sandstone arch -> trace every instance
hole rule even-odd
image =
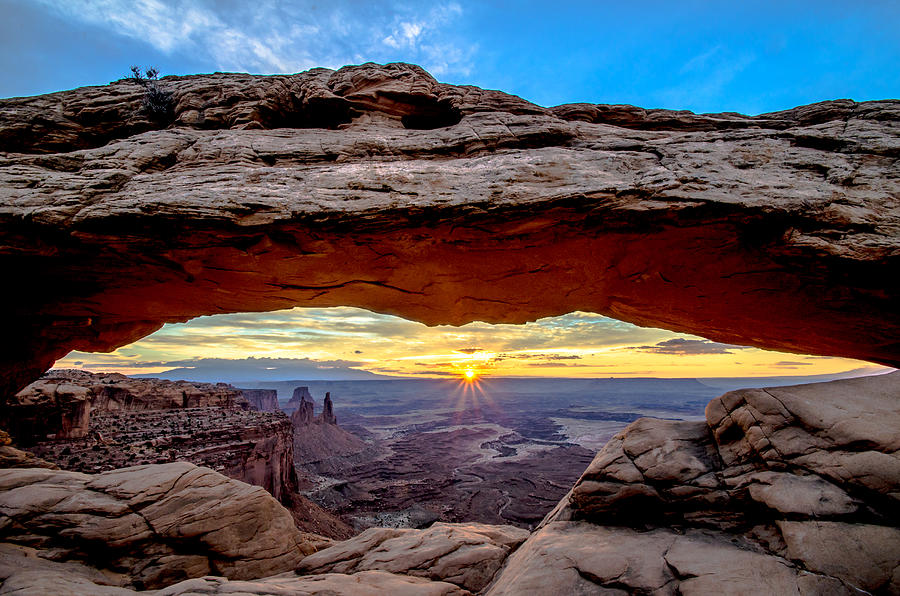
[[[141,87],[126,81],[43,96],[0,100],[0,263],[8,281],[3,297],[7,339],[0,350],[0,388],[10,395],[71,350],[106,351],[131,342],[169,322],[220,312],[272,310],[292,306],[358,306],[430,323],[518,322],[580,309],[724,341],[782,350],[852,357],[893,365],[900,363],[898,280],[900,225],[900,101],[833,101],[755,117],[732,114],[703,115],[619,106],[569,105],[546,109],[500,92],[440,84],[417,66],[368,64],[285,76],[218,74],[163,79],[176,101],[173,123],[153,123],[140,114]]]

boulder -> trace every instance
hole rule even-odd
[[[0,543],[0,595],[11,594],[18,596],[45,596],[49,594],[88,594],[100,596],[185,596],[237,594],[252,596],[380,596],[384,594],[399,596],[470,596],[470,592],[448,583],[378,571],[367,571],[354,574],[328,574],[300,577],[290,572],[252,580],[230,580],[224,577],[212,576],[185,580],[158,590],[137,591],[121,585],[123,578],[112,574],[105,574],[88,566],[72,562],[60,563],[38,557],[33,549]]]
[[[452,583],[472,592],[478,592],[489,583],[509,553],[528,537],[528,531],[510,526],[497,526],[475,523],[436,523],[426,530],[383,528],[370,528],[352,539],[339,543],[304,558],[297,570],[300,575],[336,572],[341,573],[354,573],[367,570],[379,570]]]
[[[497,580],[486,592],[486,596],[551,596],[560,594],[625,596],[636,594],[702,596],[711,594],[736,595],[759,594],[850,595],[858,593],[838,579],[809,572],[781,557],[762,552],[742,540],[693,530],[683,534],[663,529],[639,531],[630,528],[606,527],[584,522],[550,522],[534,534],[508,560]]]
[[[0,470],[0,540],[37,549],[42,557],[90,563],[107,572],[127,575],[129,585],[142,589],[167,585],[182,579],[217,574],[233,579],[258,578],[292,569],[313,549],[295,527],[290,514],[266,490],[227,478],[211,470],[183,462],[126,468],[93,476],[74,472],[40,469]]]

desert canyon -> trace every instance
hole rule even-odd
[[[276,310],[293,306],[355,306],[435,325],[480,321],[518,323],[579,310],[727,342],[790,352],[851,357],[896,367],[900,356],[900,102],[835,100],[757,116],[648,110],[626,105],[571,104],[545,108],[499,91],[442,84],[413,64],[367,64],[284,75],[212,74],[160,79],[172,101],[168,114],[141,111],[143,88],[129,80],[40,96],[0,100],[0,264],[16,287],[4,293],[9,338],[1,347],[0,594],[323,594],[900,594],[900,372],[809,385],[738,389],[713,398],[696,420],[636,419],[594,454],[547,436],[513,436],[514,424],[470,438],[503,456],[529,442],[582,471],[545,516],[529,511],[487,523],[423,520],[422,527],[354,527],[299,493],[313,475],[336,472],[323,443],[366,461],[377,454],[341,415],[339,394],[316,414],[309,390],[299,386],[283,412],[274,390],[63,371],[44,372],[71,350],[109,351],[150,334],[164,324],[216,313]],[[378,478],[394,478],[425,446],[401,436],[389,444],[396,466],[350,471],[346,493],[392,498]],[[529,468],[523,463],[499,483],[512,486]]]

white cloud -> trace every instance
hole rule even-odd
[[[423,25],[418,23],[401,22],[398,27],[394,29],[393,33],[382,40],[385,44],[393,48],[399,48],[404,47],[415,48],[418,39],[423,30]]]
[[[722,45],[717,45],[693,57],[684,64],[680,70],[680,74],[683,74],[703,69],[711,59],[722,50]]]
[[[170,56],[182,55],[210,64],[209,69],[263,73],[296,72],[317,66],[336,68],[346,64],[370,60],[380,62],[403,60],[420,64],[438,74],[468,74],[477,45],[453,35],[453,22],[463,16],[461,5],[452,2],[429,7],[419,5],[399,6],[385,2],[360,3],[344,0],[325,5],[306,1],[282,2],[259,0],[252,3],[227,3],[207,0],[36,0],[66,18],[106,29],[112,33],[138,40]]]
[[[716,105],[725,93],[728,86],[742,73],[756,61],[756,55],[751,53],[732,54],[717,46],[694,57],[684,64],[679,71],[679,84],[654,94],[662,106],[678,109],[688,108],[703,112],[706,105]]]

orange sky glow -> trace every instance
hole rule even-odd
[[[494,325],[478,322],[458,327],[446,326],[433,327],[356,308],[340,307],[206,316],[181,324],[168,325],[153,335],[108,354],[74,352],[56,363],[57,368],[82,368],[95,371],[154,374],[180,366],[188,366],[193,358],[243,359],[247,358],[308,359],[325,369],[346,368],[390,376],[419,377],[479,376],[640,377],[738,377],[831,374],[861,368],[878,368],[868,363],[841,358],[791,354],[717,343],[694,336],[651,328],[644,328],[594,314],[578,312],[521,325]]]

